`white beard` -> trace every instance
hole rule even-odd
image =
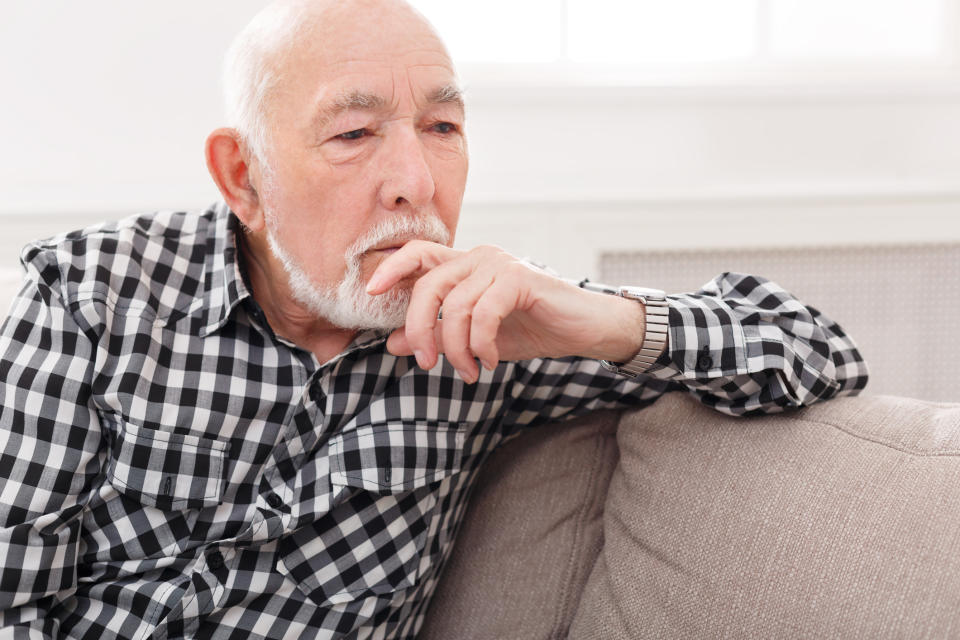
[[[356,241],[344,254],[346,267],[343,277],[337,286],[326,288],[316,285],[298,262],[282,247],[277,238],[278,216],[272,211],[266,214],[267,238],[272,252],[281,263],[288,276],[289,287],[295,300],[319,317],[336,326],[347,329],[394,329],[404,325],[411,289],[393,289],[376,297],[366,293],[361,268],[361,257],[368,250],[386,241],[413,236],[419,239],[445,244],[449,241],[449,232],[437,216],[415,217],[398,216],[384,220]]]

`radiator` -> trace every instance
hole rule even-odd
[[[772,280],[840,324],[855,339],[872,373],[865,394],[892,394],[936,401],[960,401],[960,383],[957,379],[960,350],[960,243],[821,247],[791,247],[756,249],[675,250],[632,252],[602,252],[600,256],[600,281],[611,284],[630,284],[660,288],[672,292],[693,292],[716,275],[726,271],[752,273]]]

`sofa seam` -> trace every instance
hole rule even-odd
[[[572,582],[578,573],[577,560],[579,555],[577,551],[582,545],[586,526],[585,519],[590,507],[590,498],[595,495],[600,475],[600,469],[606,444],[608,427],[611,422],[619,424],[619,416],[606,416],[602,427],[594,438],[594,448],[588,478],[584,484],[585,488],[576,517],[577,524],[575,528],[573,541],[568,554],[567,569],[562,585],[562,591],[560,600],[548,638],[564,639],[569,631],[564,622],[573,609],[574,592]]]
[[[802,418],[800,420],[808,423],[831,427],[848,435],[857,439],[873,443],[917,457],[955,457],[960,456],[960,448],[955,448],[937,451],[925,451],[899,444],[892,441],[853,430],[836,423],[825,420]]]
[[[563,628],[567,613],[572,590],[572,581],[576,574],[577,551],[582,543],[584,524],[583,520],[587,512],[587,507],[593,487],[594,479],[597,474],[597,466],[598,451],[600,450],[599,439],[595,437],[592,457],[587,480],[584,484],[584,488],[576,514],[576,522],[573,539],[567,555],[566,570],[561,583],[561,595],[548,638],[558,639],[563,637]]]

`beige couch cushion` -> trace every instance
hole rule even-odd
[[[605,546],[593,569],[571,629],[570,638],[960,638],[960,405],[943,405],[892,397],[863,397],[836,400],[785,416],[742,419],[723,418],[684,396],[671,394],[647,409],[624,416],[618,434],[621,460],[613,476],[604,515]]]
[[[535,640],[565,637],[579,597],[601,545],[601,512],[610,477],[616,464],[615,431],[619,413],[603,412],[575,421],[536,428],[503,446],[486,464],[474,492],[465,521],[418,638],[422,640],[513,639]]]

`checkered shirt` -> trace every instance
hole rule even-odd
[[[325,363],[272,332],[244,280],[236,243],[240,225],[221,203],[198,215],[161,213],[105,224],[28,245],[22,255],[27,277],[0,334],[0,637],[89,638],[414,638],[463,515],[469,490],[488,454],[521,429],[603,408],[649,405],[667,390],[684,390],[730,414],[778,411],[862,389],[868,374],[854,344],[837,325],[762,278],[726,273],[695,294],[669,296],[670,347],[650,374],[633,380],[608,372],[595,361],[573,358],[504,362],[467,386],[444,359],[430,372],[386,351],[384,333],[361,332],[344,352]]]

